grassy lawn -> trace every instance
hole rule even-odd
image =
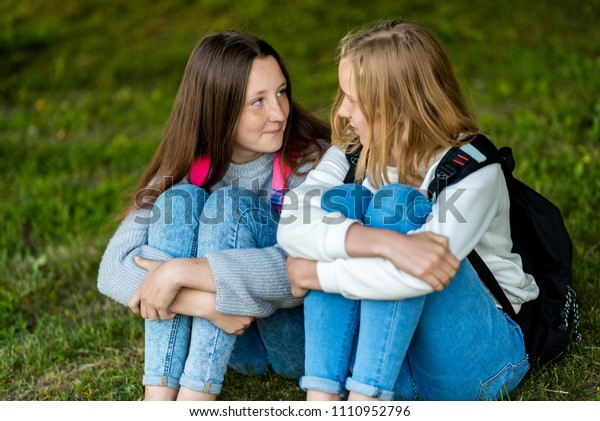
[[[0,4],[0,235],[0,400],[138,400],[142,398],[143,321],[96,290],[97,269],[104,249],[116,226],[115,215],[119,213],[157,144],[192,46],[207,32],[231,27],[252,31],[270,41],[286,60],[292,75],[296,100],[326,119],[337,85],[334,57],[338,40],[347,30],[377,19],[397,17],[415,20],[431,28],[447,48],[482,128],[500,145],[511,145],[517,158],[517,175],[560,206],[574,242],[574,281],[580,301],[582,341],[572,345],[567,356],[552,366],[533,370],[510,398],[514,400],[600,400],[600,282],[600,224],[594,210],[600,207],[600,33],[600,1],[584,0],[576,3],[547,0],[453,1],[305,0],[296,2],[257,0],[246,2],[224,0],[112,1],[7,0]],[[274,375],[254,379],[229,372],[220,400],[302,400],[297,384]]]

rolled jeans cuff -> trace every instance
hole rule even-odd
[[[167,376],[144,375],[142,381],[142,385],[147,386],[156,386],[167,387],[178,390],[180,387],[180,383],[178,378]]]
[[[208,394],[212,394],[217,395],[221,393],[222,387],[222,383],[216,383],[208,381],[204,381],[192,378],[184,373],[181,377],[180,382],[181,386],[194,391]]]
[[[369,397],[376,398],[386,401],[391,401],[394,397],[394,392],[392,391],[386,390],[359,382],[349,377],[346,382],[346,389],[349,391],[355,392]]]
[[[302,376],[299,383],[301,388],[306,391],[308,389],[332,394],[342,396],[343,398],[347,397],[347,392],[343,385],[336,381],[313,376]]]

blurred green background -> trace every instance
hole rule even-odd
[[[397,18],[414,20],[431,28],[446,48],[482,129],[500,144],[512,146],[517,158],[517,175],[560,206],[575,244],[575,285],[581,301],[583,341],[572,346],[568,356],[553,366],[533,371],[510,399],[597,400],[600,394],[599,318],[600,225],[596,216],[600,200],[600,0],[569,2],[545,0],[452,1],[396,0],[201,1],[5,0],[0,5],[0,294],[0,400],[136,400],[142,397],[143,322],[125,309],[96,292],[97,267],[106,244],[116,227],[114,216],[120,212],[157,145],[191,49],[206,32],[232,28],[253,32],[269,41],[283,56],[291,72],[296,100],[326,120],[337,87],[335,55],[338,40],[349,30],[378,19]],[[251,378],[230,373],[221,399],[304,399],[296,383],[276,377]]]

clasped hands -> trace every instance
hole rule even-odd
[[[207,264],[196,259],[173,259],[166,261],[157,261],[134,257],[136,264],[149,271],[143,282],[130,298],[128,305],[133,312],[140,315],[144,318],[152,321],[173,319],[178,313],[206,319],[225,332],[235,335],[241,335],[256,318],[249,316],[221,314],[216,311],[216,295],[214,291],[214,282],[208,272]],[[201,280],[194,285],[190,283],[190,279]]]
[[[169,307],[175,298],[180,289],[174,281],[175,277],[173,268],[168,263],[172,261],[160,261],[145,259],[136,256],[134,259],[137,265],[147,270],[148,273],[143,282],[128,301],[128,306],[134,313],[139,314],[145,319],[154,320],[170,320],[177,314],[170,312]]]

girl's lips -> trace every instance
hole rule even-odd
[[[263,132],[264,134],[274,136],[279,135],[284,130],[281,128],[273,130]]]

